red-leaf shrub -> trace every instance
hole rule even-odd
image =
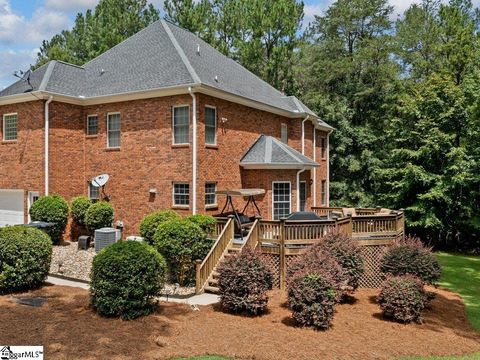
[[[308,249],[305,253],[300,256],[288,267],[287,274],[287,283],[290,283],[300,273],[310,272],[315,273],[319,273],[333,281],[335,290],[336,290],[337,301],[339,301],[348,293],[350,289],[348,285],[349,278],[347,272],[343,269],[335,258],[327,251],[320,242]]]
[[[419,238],[409,236],[404,239],[396,242],[389,249],[384,256],[381,263],[381,271],[387,274],[395,276],[410,274],[416,276],[426,283],[431,284],[439,280],[441,273],[441,267],[437,258],[432,252],[432,249],[424,245]]]
[[[266,309],[268,300],[267,291],[271,289],[273,284],[273,277],[271,272],[267,266],[262,262],[258,253],[251,249],[247,248],[240,253],[224,260],[218,270],[219,274],[218,285],[221,298],[222,307],[229,312],[240,313],[246,313],[252,315],[257,315],[263,313]]]
[[[410,275],[389,277],[383,284],[380,293],[377,298],[377,300],[386,317],[390,317],[400,322],[407,323],[414,321],[421,324],[421,313],[428,303],[428,296],[424,289],[422,281],[417,277]]]
[[[358,288],[360,279],[364,271],[364,264],[360,246],[349,236],[339,233],[330,233],[325,237],[324,237],[319,245],[334,257],[338,263],[344,270],[348,279],[347,285],[354,291]]]
[[[327,274],[320,272],[311,272],[307,271],[298,273],[290,282],[288,286],[288,302],[294,319],[302,326],[310,326],[316,329],[328,329],[334,316],[334,308],[337,301],[336,286],[335,282]]]

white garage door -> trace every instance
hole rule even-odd
[[[0,227],[9,225],[24,224],[24,194],[23,190],[0,190]]]

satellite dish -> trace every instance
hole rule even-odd
[[[92,179],[91,184],[96,187],[100,187],[105,186],[109,179],[109,175],[107,174],[103,174],[98,176],[97,176]]]

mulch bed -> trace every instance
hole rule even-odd
[[[403,325],[383,319],[378,306],[375,302],[376,290],[361,290],[356,293],[356,300],[349,304],[339,305],[332,329],[322,332],[296,327],[285,304],[285,293],[277,290],[270,293],[269,313],[257,318],[245,317],[223,313],[218,305],[203,307],[196,311],[186,305],[171,303],[162,303],[156,314],[133,321],[102,318],[94,313],[89,306],[88,291],[58,286],[46,286],[41,289],[17,296],[40,296],[46,299],[42,307],[32,307],[15,303],[10,296],[0,296],[0,343],[11,345],[44,345],[47,359],[160,359],[207,354],[217,354],[234,357],[256,359],[389,359],[402,356],[467,354],[480,351],[480,336],[471,329],[466,318],[462,301],[458,295],[444,290],[434,290],[438,295],[425,315],[424,324]]]

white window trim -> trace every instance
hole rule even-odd
[[[301,211],[306,211],[307,209],[307,197],[308,199],[307,194],[307,183],[304,179],[303,181],[300,181],[300,185],[305,184],[305,210],[302,210],[300,204],[299,205]],[[300,188],[297,190],[300,192],[300,196],[299,197],[300,201],[302,200],[301,197],[301,195]]]
[[[188,104],[180,104],[182,105],[178,105],[172,106],[171,123],[171,125],[172,145],[189,145],[190,143],[190,105]],[[183,107],[187,107],[188,109],[188,142],[184,143],[175,143],[175,135],[174,131],[175,131],[174,123],[174,119],[175,109],[177,108],[181,108]]]
[[[28,221],[30,224],[31,220],[30,213],[30,209],[33,203],[33,197],[40,197],[40,196],[38,191],[30,191],[28,192],[27,205]]]
[[[86,136],[97,136],[99,133],[99,129],[98,114],[88,114],[86,118]],[[91,118],[92,117],[97,117],[97,133],[95,134],[89,134],[89,118]],[[108,122],[108,117],[107,119],[107,124]]]
[[[286,144],[288,144],[288,124],[286,123],[281,123],[281,129],[280,140]],[[284,141],[283,136],[283,131],[285,128],[286,140],[287,141]]]
[[[272,219],[274,219],[274,186],[275,184],[279,184],[288,183],[290,188],[289,199],[289,209],[288,213],[291,213],[292,205],[292,186],[291,181],[273,181],[272,184],[272,192],[271,196],[272,200]]]
[[[206,111],[205,114],[205,143],[206,145],[215,146],[217,145],[217,115],[217,108],[214,106],[209,105],[205,105],[205,108],[209,108],[215,110],[215,130],[214,135],[215,133],[214,142],[212,143],[207,143],[206,140],[206,130],[207,126],[206,121]]]
[[[214,184],[215,186],[215,190],[214,197],[215,195],[215,200],[213,204],[206,204],[206,201],[205,204],[205,208],[214,208],[218,207],[218,198],[216,193],[217,189],[217,182],[212,181],[209,181],[205,182],[205,188],[207,184]],[[205,191],[204,198],[204,202],[207,193]]]
[[[120,112],[111,112],[107,113],[106,121],[107,123],[107,134],[106,138],[107,148],[110,149],[117,149],[121,148],[121,144],[120,146],[110,147],[109,144],[109,117],[112,115],[120,115],[120,145],[121,143],[121,127],[122,117]]]
[[[18,138],[18,113],[9,113],[7,114],[3,114],[2,129],[2,141],[7,142],[16,142]],[[5,137],[5,118],[8,116],[14,116],[14,114],[17,118],[17,128],[16,139],[6,140]]]
[[[191,190],[190,183],[188,182],[173,182],[172,185],[172,207],[177,208],[183,208],[187,209],[190,208],[191,195],[190,188]],[[182,204],[176,204],[175,201],[175,185],[183,185],[181,184],[188,185],[189,187],[189,203],[188,205]]]

